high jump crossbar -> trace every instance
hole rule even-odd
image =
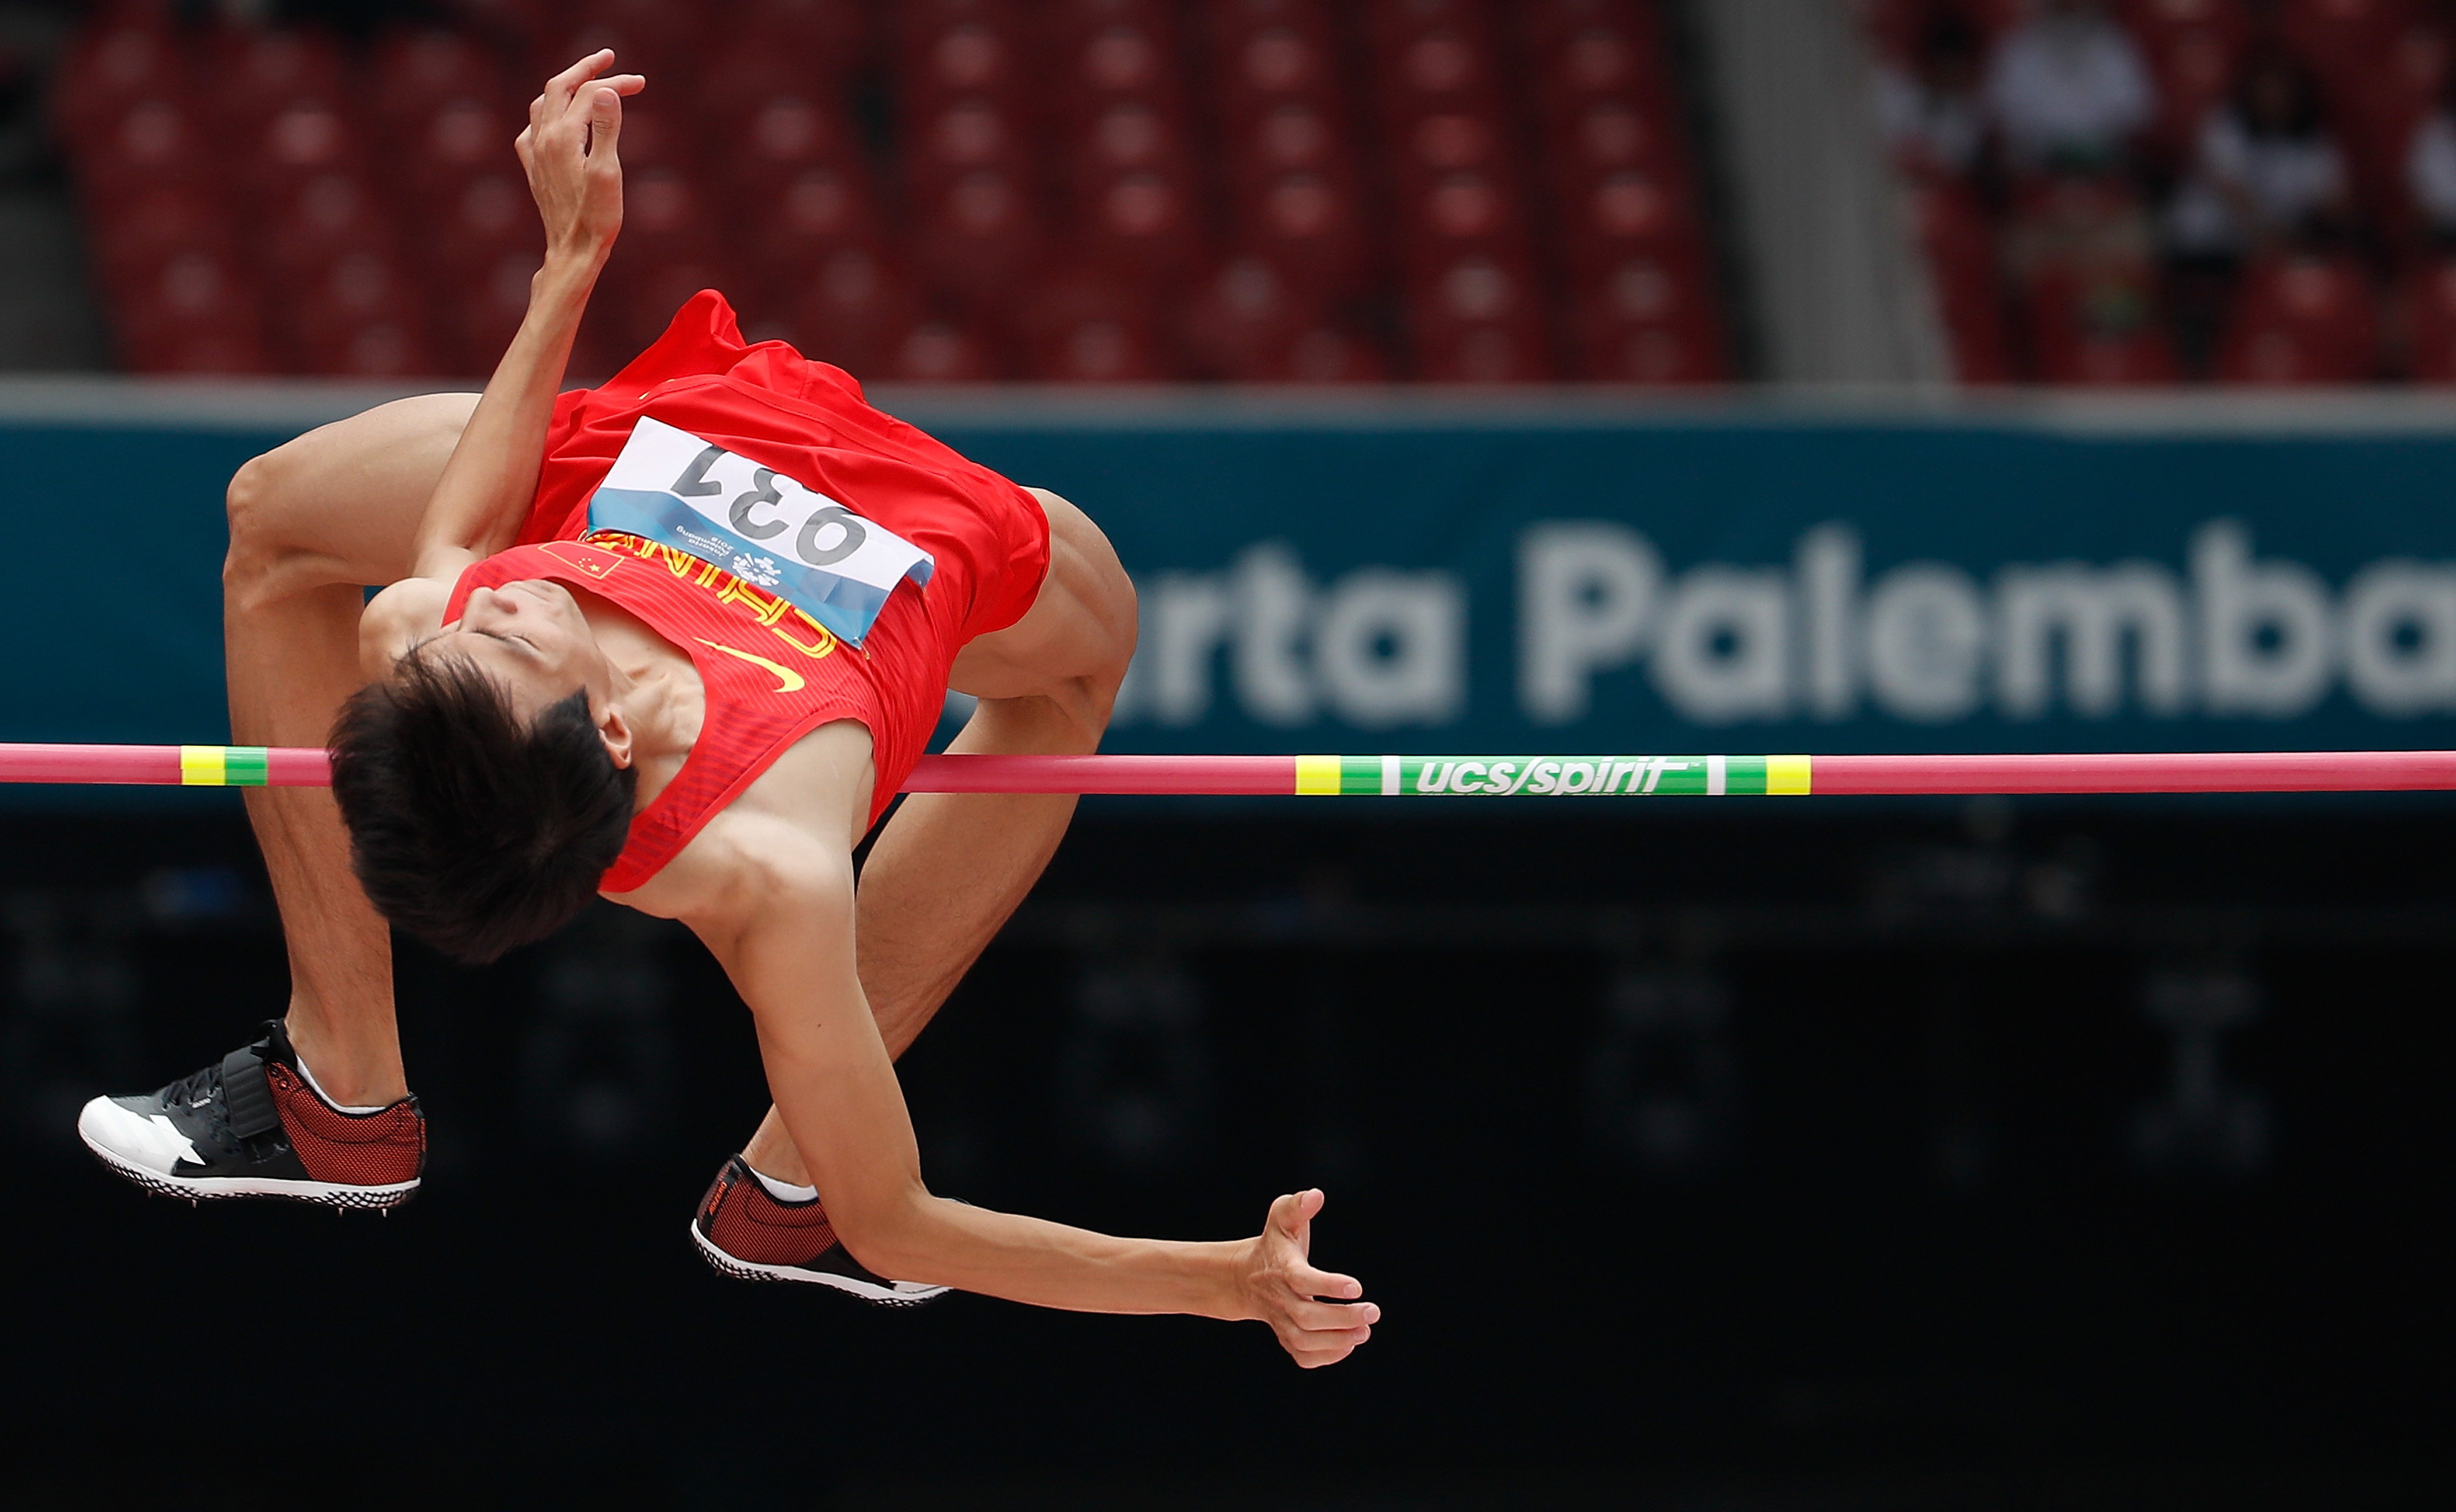
[[[2088,794],[2456,790],[2456,751],[2327,751],[2316,752],[1916,755],[1807,755],[1343,756],[947,755],[923,757],[902,788],[905,792],[1298,796],[1643,796]],[[0,744],[0,783],[235,787],[328,787],[331,773],[325,750],[310,747]]]

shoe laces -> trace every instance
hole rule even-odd
[[[200,1103],[214,1100],[219,1090],[219,1065],[215,1063],[164,1087],[161,1096],[167,1106],[192,1108]]]

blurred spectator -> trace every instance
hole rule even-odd
[[[2123,162],[2130,140],[2153,122],[2156,95],[2141,55],[2128,35],[2106,15],[2101,0],[2039,0],[2036,15],[2005,36],[1988,72],[1985,92],[1989,112],[2016,165],[2024,169],[2092,172]]]
[[[1917,33],[1907,67],[1890,60],[1879,63],[1875,77],[1877,116],[1888,146],[1901,164],[1918,174],[1953,177],[1966,176],[1976,164],[1985,142],[1987,123],[1982,92],[1982,40],[1966,16],[1955,10],[1934,11]]]
[[[2229,306],[2241,265],[2248,255],[2308,252],[2341,239],[2349,227],[2351,207],[2343,157],[2323,120],[2317,82],[2292,56],[2266,49],[2247,59],[2228,98],[2211,111],[2200,131],[2194,169],[2168,208],[2166,234],[2172,259],[2169,297],[2184,361],[2195,372],[2202,368]]]
[[[2343,157],[2324,124],[2316,81],[2295,60],[2282,53],[2263,51],[2248,60],[2229,99],[2211,112],[2200,131],[2194,172],[2175,196],[2168,216],[2169,243],[2180,256],[2240,257],[2249,252],[2328,239],[2345,231],[2350,212]]]
[[[2456,71],[2448,72],[2439,108],[2414,127],[2405,163],[2407,190],[2425,229],[2443,248],[2456,247]]]

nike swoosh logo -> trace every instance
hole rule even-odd
[[[698,643],[715,650],[759,666],[775,675],[779,680],[780,685],[775,691],[779,694],[788,694],[803,689],[807,681],[797,672],[768,659],[733,646],[700,638]]]

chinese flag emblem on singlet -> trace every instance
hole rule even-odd
[[[623,558],[605,551],[575,542],[555,541],[542,544],[545,552],[595,580],[602,581],[613,573],[622,563]]]

